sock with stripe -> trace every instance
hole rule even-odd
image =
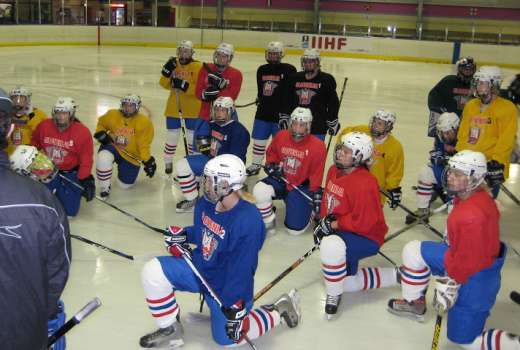
[[[112,174],[113,169],[114,155],[110,152],[106,150],[102,150],[97,153],[96,160],[96,176],[98,180],[98,187],[100,188],[100,192],[109,191]]]
[[[365,290],[381,288],[397,285],[396,272],[394,268],[365,267],[358,270],[357,275],[349,276],[344,280],[343,287],[345,292],[356,292],[361,290]]]
[[[174,155],[176,152],[177,145],[180,134],[180,129],[168,129],[166,134],[166,138],[164,150],[164,162],[167,163],[172,163]]]
[[[196,199],[198,196],[198,184],[195,175],[191,169],[188,162],[186,158],[182,158],[175,164],[177,177],[180,188],[185,198],[190,201]]]
[[[511,334],[501,330],[492,329],[485,331],[479,336],[470,344],[461,344],[462,348],[469,350],[520,350],[520,339],[518,335]]]
[[[403,265],[400,268],[402,292],[404,298],[409,302],[416,300],[424,295],[424,293],[428,285],[431,272],[421,255],[421,242],[414,240],[406,244],[403,249],[402,256]]]
[[[417,208],[428,208],[430,204],[430,201],[434,192],[434,186],[437,182],[432,168],[429,166],[423,166],[418,173],[418,182],[416,194],[417,196]]]
[[[249,324],[250,328],[247,334],[250,339],[255,339],[263,335],[272,329],[280,324],[280,315],[276,310],[272,309],[267,306],[262,306],[262,307],[251,310],[248,316],[249,320]]]
[[[194,131],[189,129],[186,129],[186,135],[188,151],[189,155],[198,154],[200,154],[196,148],[196,144],[195,146],[193,141],[194,135]]]
[[[262,164],[265,156],[266,148],[268,142],[267,138],[266,140],[261,140],[253,139],[253,143],[252,162],[254,164]]]
[[[338,235],[331,235],[323,238],[320,247],[320,254],[322,265],[322,273],[324,278],[327,295],[336,296],[343,294],[343,284],[347,274],[346,249],[346,244]]]

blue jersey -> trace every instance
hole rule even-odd
[[[250,141],[250,135],[247,129],[237,120],[233,120],[225,126],[221,126],[213,122],[200,121],[194,132],[194,136],[195,140],[199,136],[207,136],[211,137],[211,157],[223,154],[232,154],[238,156],[245,164],[247,151]]]
[[[229,307],[241,299],[245,304],[253,299],[254,276],[258,262],[258,254],[263,244],[265,237],[265,228],[261,215],[255,205],[241,199],[231,210],[224,212],[216,212],[216,206],[202,197],[196,203],[194,214],[194,225],[185,228],[188,233],[188,242],[197,245],[192,255],[194,264],[212,287],[221,299],[224,306]]]

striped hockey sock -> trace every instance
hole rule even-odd
[[[268,140],[260,140],[254,139],[252,157],[252,163],[255,164],[262,164],[265,155],[267,143],[268,143]]]
[[[343,287],[345,292],[356,292],[362,290],[366,290],[389,287],[397,284],[396,276],[396,272],[394,268],[365,267],[359,270],[356,275],[347,277],[344,282]]]
[[[96,174],[98,181],[98,186],[100,187],[101,191],[107,191],[110,186],[110,182],[112,175],[112,168],[105,170],[101,170],[103,169],[96,168]]]
[[[259,205],[257,205],[257,207],[259,210],[261,214],[264,221],[265,222],[269,222],[273,220],[270,220],[271,216],[273,216],[273,203],[271,202],[263,206]]]
[[[418,299],[422,294],[427,287],[429,282],[429,278],[431,274],[430,269],[426,266],[422,268],[418,269],[413,269],[404,265],[400,267],[401,281],[403,296],[407,301],[412,301]]]
[[[463,348],[470,350],[520,350],[520,340],[519,336],[499,330],[493,329],[489,329],[476,338],[473,343],[469,344],[462,345]]]
[[[176,148],[177,148],[176,144],[173,144],[165,143],[164,152],[164,161],[167,163],[172,163],[174,155],[176,152]]]
[[[428,183],[420,181],[419,180],[416,193],[417,195],[417,207],[420,208],[428,208],[434,191],[433,188],[434,187],[433,183]]]
[[[190,174],[185,176],[178,175],[177,178],[182,192],[186,199],[191,201],[192,200],[196,199],[198,196],[198,187],[196,179],[194,175]]]
[[[347,275],[347,270],[346,261],[338,264],[326,264],[322,263],[322,273],[325,280],[326,289],[328,295],[339,295],[343,293],[343,284],[345,279]]]
[[[255,339],[263,335],[272,329],[280,324],[280,317],[279,313],[275,310],[269,310],[265,307],[262,307],[251,310],[248,316],[249,320],[250,328],[247,335],[251,339]]]
[[[153,298],[147,297],[146,299],[147,303],[152,315],[155,319],[158,325],[162,328],[166,327],[170,325],[174,322],[177,315],[179,311],[179,307],[176,301],[175,292],[171,292],[171,293],[165,296],[154,296]]]

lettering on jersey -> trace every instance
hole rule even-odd
[[[283,75],[264,75],[261,77],[262,81],[281,81],[279,80],[283,79]]]
[[[135,133],[135,129],[130,127],[122,127],[117,129],[114,134],[115,136],[114,142],[115,140],[116,145],[125,147],[128,145],[130,138],[134,137]]]
[[[193,80],[192,78],[193,76],[193,72],[188,70],[182,69],[176,69],[174,72],[174,77],[184,80]]]
[[[45,144],[52,145],[63,148],[72,148],[74,145],[74,141],[72,140],[64,140],[58,139],[51,137],[46,136],[44,139],[43,143]]]
[[[330,179],[329,182],[327,184],[326,189],[327,191],[340,197],[343,197],[344,195],[344,188],[337,185],[333,182]]]
[[[225,230],[221,225],[214,221],[211,217],[207,215],[203,211],[202,216],[202,222],[205,227],[213,233],[223,239],[225,235]]]
[[[344,188],[337,185],[333,182],[329,180],[326,187],[325,196],[326,210],[327,214],[329,214],[333,213],[334,209],[340,204],[340,199],[336,198],[338,197],[342,198],[344,195]]]
[[[491,118],[480,115],[475,115],[477,116],[472,116],[470,120],[471,120],[471,124],[484,125],[488,124],[492,124],[492,122]]]
[[[223,143],[223,142],[227,140],[227,135],[221,133],[215,130],[211,130],[211,136],[210,153],[212,157],[213,157],[217,156],[220,149]]]
[[[262,92],[263,96],[272,96],[274,92],[274,91],[278,85],[278,84],[272,81],[266,81],[263,85],[263,87]]]
[[[298,97],[299,102],[299,106],[307,106],[311,104],[312,99],[316,94],[316,92],[312,90],[306,89],[301,89],[296,91],[296,93]]]
[[[321,85],[321,83],[311,82],[300,81],[295,83],[295,88],[298,89],[320,89]]]
[[[204,260],[209,261],[213,255],[213,254],[218,247],[219,243],[215,238],[214,235],[205,228],[203,229],[202,244],[202,249],[201,249]]]

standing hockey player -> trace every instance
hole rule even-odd
[[[401,201],[402,192],[400,185],[403,176],[404,168],[404,152],[401,143],[391,133],[396,121],[396,115],[392,112],[380,109],[371,117],[368,125],[360,125],[343,129],[339,134],[337,138],[337,143],[340,143],[343,135],[354,131],[366,133],[372,136],[374,145],[374,153],[372,157],[372,162],[370,166],[370,171],[376,178],[380,188],[388,192],[391,198],[388,201],[390,208],[395,209]],[[387,200],[385,196],[381,196],[383,204]]]
[[[293,187],[297,186],[311,197],[321,197],[321,186],[326,158],[326,152],[325,145],[315,136],[310,134],[313,117],[311,111],[306,108],[298,107],[292,112],[288,130],[281,130],[273,139],[267,150],[265,170],[268,176],[254,185],[253,194],[269,234],[274,233],[276,224],[275,220],[276,216],[273,207],[273,199],[283,199],[286,206],[285,227],[290,235],[299,235],[303,233],[310,222],[313,204]],[[290,184],[284,183],[283,176]]]
[[[412,224],[419,216],[423,221],[428,222],[428,218],[430,214],[430,206],[434,192],[444,197],[442,185],[442,178],[444,170],[448,162],[449,158],[455,154],[455,146],[457,142],[457,134],[460,121],[457,114],[445,112],[441,114],[437,121],[436,129],[437,135],[434,145],[434,150],[430,151],[430,163],[422,167],[418,174],[417,194],[417,211],[413,215],[407,214],[405,224]]]
[[[252,163],[247,169],[248,176],[257,175],[261,168],[264,158],[265,152],[269,137],[274,137],[279,130],[279,117],[282,112],[282,106],[286,103],[283,101],[288,77],[296,72],[296,68],[290,64],[280,62],[284,56],[284,50],[283,43],[275,41],[269,43],[265,52],[265,58],[268,63],[259,67],[257,71],[257,97],[258,105],[253,126],[252,136],[253,140],[253,156]]]
[[[211,328],[214,341],[220,345],[244,344],[244,336],[254,339],[283,323],[292,328],[297,326],[300,318],[298,300],[298,296],[295,290],[283,295],[274,303],[253,309],[253,298],[254,276],[258,262],[258,255],[265,238],[265,229],[260,215],[255,206],[242,198],[242,190],[246,177],[245,165],[237,156],[226,154],[211,159],[205,166],[202,184],[204,196],[196,203],[193,226],[185,227],[170,226],[165,232],[165,244],[171,256],[158,257],[148,262],[144,267],[142,273],[142,281],[147,303],[159,329],[140,338],[140,345],[145,348],[174,348],[183,344],[183,330],[179,314],[179,306],[176,301],[176,291],[184,291],[194,293],[203,293],[211,313]],[[204,287],[185,261],[187,256],[222,301],[222,309]],[[194,250],[190,252],[189,244],[197,245]]]
[[[296,107],[301,107],[308,108],[312,111],[313,121],[311,129],[311,134],[315,135],[324,140],[326,134],[333,136],[337,134],[341,126],[338,121],[339,101],[336,89],[336,81],[332,75],[321,71],[320,67],[320,55],[318,49],[306,49],[301,59],[302,71],[292,75],[289,79],[287,85],[287,97],[284,104],[286,107],[286,114],[280,117],[280,124],[282,129],[287,127],[289,119],[289,113]]]
[[[471,85],[473,76],[476,71],[476,64],[472,57],[463,57],[456,62],[457,75],[447,75],[436,84],[428,94],[428,106],[430,113],[428,132],[428,136],[433,137],[437,136],[435,129],[437,120],[441,113],[448,112],[455,113],[461,118],[462,112],[466,103],[471,99]]]
[[[76,216],[79,210],[82,194],[88,202],[95,197],[95,180],[91,174],[93,162],[93,145],[92,136],[87,127],[77,120],[75,115],[77,107],[75,101],[69,97],[59,97],[52,111],[52,119],[46,119],[39,124],[33,133],[31,141],[32,145],[43,151],[53,162],[59,170],[59,175],[46,185],[56,195],[63,205],[68,216]],[[83,187],[83,191],[79,189],[70,182],[78,183]]]
[[[175,153],[181,132],[182,124],[184,119],[186,133],[184,142],[187,142],[188,153],[193,153],[193,131],[195,127],[196,118],[198,118],[201,106],[201,101],[195,94],[197,82],[202,63],[193,59],[194,50],[192,41],[187,40],[182,40],[177,48],[177,57],[171,57],[165,64],[162,69],[159,83],[162,87],[170,92],[165,111],[167,132],[164,153],[165,170],[166,174],[171,174],[173,167],[173,157]]]
[[[506,253],[505,245],[499,241],[499,213],[498,208],[483,184],[487,169],[485,156],[479,152],[464,150],[454,155],[448,162],[446,191],[455,196],[454,207],[447,219],[447,236],[448,242],[412,241],[406,244],[402,252],[403,265],[400,269],[401,273],[402,299],[391,299],[388,303],[388,311],[394,314],[422,321],[426,313],[425,296],[431,274],[437,276],[435,283],[433,306],[439,315],[447,314],[447,338],[465,349],[472,350],[487,349],[491,350],[520,349],[520,341],[518,337],[499,330],[484,331],[485,323],[494,304],[500,287],[500,272],[503,265]]]
[[[484,66],[479,69],[474,78],[476,98],[468,102],[463,112],[463,117],[458,131],[456,148],[458,152],[467,149],[484,153],[488,161],[488,174],[486,180],[488,184],[492,189],[494,197],[498,196],[499,186],[508,178],[511,153],[514,145],[517,128],[517,107],[511,102],[498,96],[502,77],[500,68],[492,66]]]
[[[40,184],[27,178],[15,174],[10,168],[10,162],[5,151],[13,127],[11,118],[13,110],[10,99],[0,88],[0,225],[1,229],[0,250],[2,261],[0,272],[2,279],[0,290],[2,297],[0,301],[0,335],[2,349],[47,349],[48,336],[66,322],[62,304],[59,300],[68,278],[70,265],[70,240],[68,219],[59,200]],[[56,350],[64,350],[64,337],[55,346]],[[53,164],[47,159],[48,164]]]
[[[359,132],[353,132],[342,136],[334,151],[334,163],[328,171],[320,213],[321,219],[314,232],[315,243],[320,245],[320,254],[327,295],[325,309],[326,315],[330,318],[336,314],[343,293],[386,287],[397,284],[397,277],[395,268],[383,268],[373,267],[363,268],[358,271],[358,260],[377,254],[384,240],[384,236],[388,230],[380,202],[379,187],[376,178],[368,171],[367,167],[373,152],[373,145],[370,136]]]
[[[133,186],[138,175],[141,162],[147,176],[152,178],[156,170],[156,163],[154,157],[150,153],[150,148],[154,135],[154,126],[148,117],[140,113],[141,100],[139,96],[134,94],[130,94],[122,97],[119,109],[111,109],[99,118],[94,136],[101,144],[96,159],[96,170],[101,198],[108,198],[111,188],[110,181],[112,176],[113,162],[118,164],[118,186],[125,189]]]
[[[233,45],[226,43],[221,43],[215,50],[213,56],[213,63],[204,63],[197,80],[196,95],[202,102],[199,117],[209,122],[212,103],[219,97],[230,97],[233,101],[237,100],[242,84],[242,72],[230,65],[234,55],[234,49]]]
[[[197,150],[202,154],[191,155],[180,159],[175,165],[177,177],[182,193],[185,199],[177,203],[176,208],[176,212],[191,212],[198,197],[198,184],[196,178],[202,175],[204,167],[208,160],[222,154],[232,154],[238,157],[245,163],[247,150],[250,140],[250,135],[246,128],[237,120],[232,117],[235,113],[235,109],[233,101],[230,97],[219,97],[214,103],[212,109],[212,119],[208,127],[207,123],[203,121],[199,121],[199,125],[195,131],[195,135]]]
[[[19,145],[29,145],[31,141],[32,133],[40,122],[49,118],[42,110],[32,106],[31,101],[32,93],[27,88],[20,86],[11,90],[9,95],[14,107],[14,117],[12,121],[14,125],[14,129],[8,140],[9,143],[6,151],[8,155],[12,154],[15,148]]]

